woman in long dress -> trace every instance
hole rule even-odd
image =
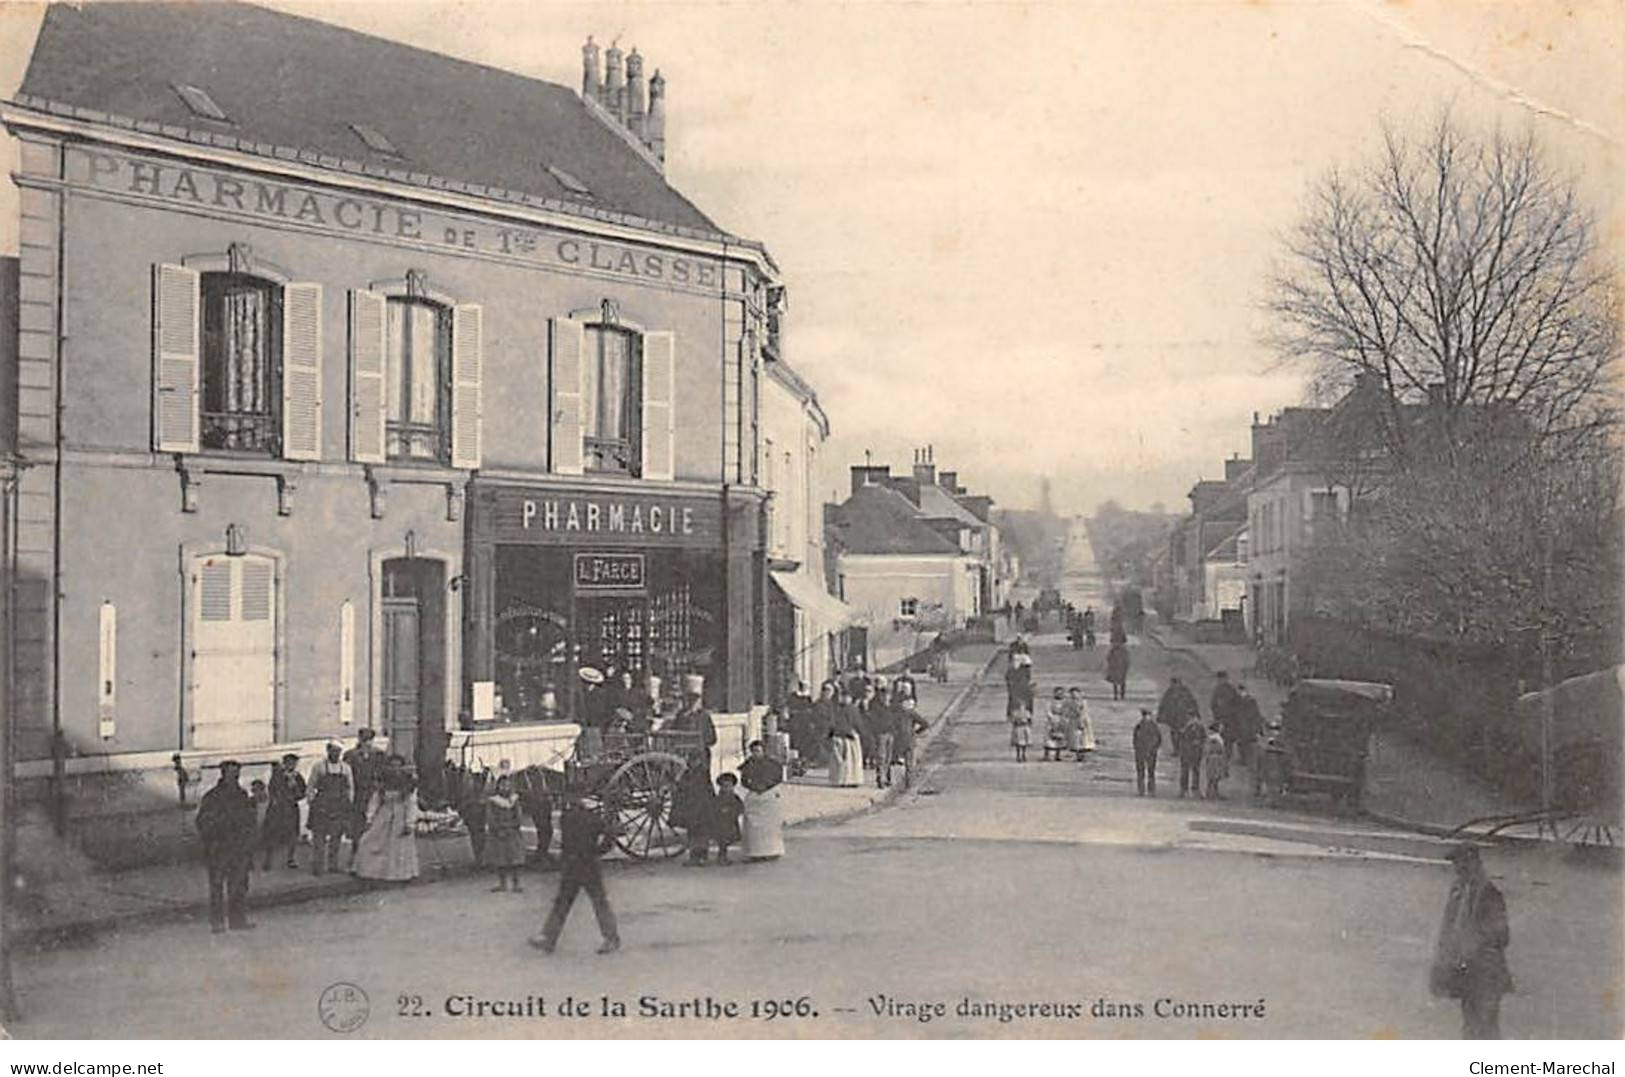
[[[485,849],[486,862],[495,869],[498,881],[492,892],[503,892],[509,889],[508,880],[512,879],[512,892],[523,892],[518,873],[525,862],[526,852],[521,827],[522,803],[514,794],[511,775],[504,774],[498,779],[494,793],[485,799],[487,838]]]
[[[744,789],[743,839],[742,848],[746,860],[758,860],[778,858],[784,854],[783,817],[780,786],[783,774],[780,764],[766,755],[764,743],[755,740],[749,747],[749,756],[739,769],[740,782]]]
[[[857,787],[863,783],[863,761],[860,731],[861,718],[849,695],[843,691],[838,691],[836,703],[831,714],[830,742],[831,752],[828,772],[830,785],[838,787]]]
[[[1076,758],[1081,762],[1085,754],[1095,750],[1096,742],[1091,716],[1081,688],[1073,687],[1068,692],[1068,710],[1074,715],[1069,747],[1076,754]]]
[[[357,846],[355,872],[361,878],[375,881],[404,882],[414,880],[420,871],[415,832],[417,818],[416,783],[404,759],[393,754],[386,765],[380,786],[372,798],[368,824]]]

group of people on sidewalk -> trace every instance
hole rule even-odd
[[[300,837],[300,802],[309,796],[309,825],[313,838],[313,874],[338,869],[341,838],[351,840],[349,871],[360,878],[378,881],[407,881],[419,874],[414,825],[417,817],[416,776],[402,756],[384,754],[372,746],[372,730],[363,729],[356,747],[346,754],[337,743],[329,743],[307,778],[299,774],[297,755],[284,755],[266,780],[254,779],[246,791],[241,784],[242,763],[232,758],[219,763],[220,780],[201,799],[195,821],[208,874],[211,926],[216,932],[253,927],[245,913],[250,874],[258,852],[262,870],[270,871],[275,852],[285,853],[284,867],[294,869]]]
[[[876,788],[889,788],[900,766],[905,789],[912,784],[917,736],[930,725],[920,714],[916,682],[906,670],[893,678],[859,672],[823,682],[817,700],[812,699],[805,684],[800,682],[786,707],[792,755],[807,767],[824,766],[830,786],[851,788],[863,785],[865,769],[873,771]]]
[[[1069,753],[1080,764],[1096,747],[1093,723],[1081,687],[1055,686],[1047,708],[1045,733],[1042,747],[1044,760],[1061,761]],[[1017,762],[1026,763],[1035,719],[1037,691],[1030,647],[1023,636],[1018,635],[1009,648],[1005,677],[1007,692],[1007,720],[1011,727],[1010,741]]]
[[[1211,720],[1204,724],[1195,694],[1177,676],[1171,677],[1154,714],[1143,707],[1133,733],[1137,794],[1155,796],[1157,763],[1164,743],[1164,733],[1180,768],[1179,795],[1221,799],[1221,784],[1227,777],[1233,759],[1252,771],[1255,795],[1261,788],[1260,749],[1265,730],[1262,712],[1244,684],[1232,684],[1226,672],[1220,671],[1210,701]]]

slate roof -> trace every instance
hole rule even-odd
[[[570,88],[241,2],[52,4],[48,9],[16,104],[204,143],[394,178],[686,234],[720,238],[723,232],[603,121]],[[174,87],[200,87],[218,104],[230,122],[211,121],[194,114]],[[398,157],[372,149],[352,125],[377,130],[399,151]],[[591,199],[572,189],[556,171],[590,189]]]
[[[903,495],[886,487],[875,485],[862,487],[837,508],[835,515],[835,534],[843,552],[858,554],[899,555],[955,555],[961,552],[957,545],[921,521],[913,504]]]
[[[922,484],[920,490],[919,515],[929,519],[951,519],[968,528],[977,529],[983,527],[983,522],[945,491],[935,485]]]

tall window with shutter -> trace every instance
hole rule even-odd
[[[585,328],[582,382],[584,464],[585,470],[635,475],[639,473],[640,442],[638,436],[640,397],[640,338],[629,330],[607,325],[589,325]]]
[[[197,558],[191,563],[189,625],[191,641],[190,715],[190,745],[193,750],[258,747],[274,743],[279,585],[275,560],[265,556],[213,554]]]
[[[179,265],[158,265],[154,271],[154,448],[163,452],[222,451],[316,460],[321,455],[321,286],[313,283],[278,283],[243,271],[199,272]]]
[[[674,478],[675,342],[671,332],[640,332],[627,326],[556,317],[550,321],[551,364],[549,374],[551,467],[555,473],[607,472],[658,480]]]

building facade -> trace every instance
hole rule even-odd
[[[24,792],[48,793],[59,823],[146,797],[174,804],[174,766],[195,775],[226,755],[259,762],[372,727],[426,767],[457,746],[487,761],[556,762],[571,740],[556,724],[574,717],[578,667],[633,670],[671,693],[683,673],[704,673],[711,707],[743,716],[764,697],[767,542],[758,446],[769,291],[783,288],[764,248],[725,234],[664,181],[664,82],[643,83],[640,57],[584,49],[582,94],[291,16],[227,4],[52,6],[6,126],[20,141],[21,226],[16,449],[22,468],[12,509],[13,720]],[[113,43],[141,60],[134,78],[81,66]]]

